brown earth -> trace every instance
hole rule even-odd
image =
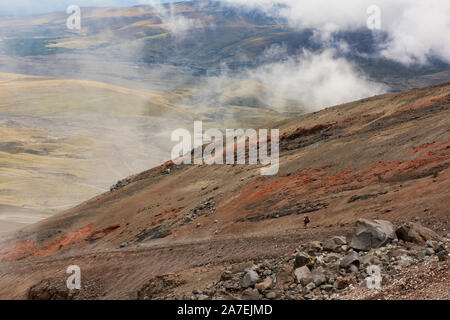
[[[397,222],[404,219],[415,219],[433,224],[435,230],[443,234],[448,231],[450,189],[450,84],[379,96],[339,106],[278,123],[271,127],[280,129],[280,171],[276,176],[260,176],[260,166],[241,165],[203,166],[176,166],[170,162],[132,177],[128,185],[102,195],[58,215],[3,238],[0,255],[0,298],[26,299],[30,287],[47,278],[64,277],[67,266],[75,263],[81,267],[85,279],[102,282],[98,298],[134,299],[142,285],[157,276],[173,272],[182,276],[185,284],[174,290],[187,290],[216,279],[227,264],[290,254],[302,242],[343,234],[359,218],[377,218]],[[313,222],[307,230],[300,230],[303,214],[308,214]],[[198,213],[193,221],[185,220],[195,209]]]

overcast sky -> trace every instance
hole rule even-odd
[[[143,4],[150,1],[144,0],[0,0],[0,15],[4,16],[7,15],[26,15],[49,12],[60,11],[64,11],[69,5],[90,6],[129,6]],[[183,0],[155,0],[155,2],[165,3],[166,2],[179,2]]]

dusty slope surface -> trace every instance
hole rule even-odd
[[[135,176],[128,185],[93,199],[61,214],[22,230],[18,234],[5,238],[0,253],[0,297],[24,298],[29,287],[52,275],[63,275],[68,264],[79,264],[86,273],[87,278],[100,279],[106,298],[134,298],[142,283],[155,276],[170,272],[190,272],[191,280],[198,279],[199,267],[210,264],[223,265],[229,262],[287,254],[301,242],[344,233],[353,222],[362,217],[398,221],[406,218],[433,219],[437,222],[435,230],[444,233],[449,214],[450,164],[450,83],[442,85],[376,97],[339,106],[272,125],[281,130],[280,173],[274,176],[261,177],[258,166],[174,166],[171,162]],[[312,230],[299,230],[304,213],[310,214]],[[195,209],[197,213],[193,219],[186,219]],[[125,241],[128,248],[118,249]]]
[[[195,119],[202,119],[213,127],[221,126],[208,114],[197,115],[172,104],[177,95],[148,90],[134,90],[95,81],[53,78],[4,73],[0,73],[0,223],[18,215],[25,216],[24,209],[30,210],[28,224],[35,223],[35,219],[62,211],[104,192],[119,179],[159,164],[170,156],[170,133],[179,127],[190,128]],[[249,111],[239,108],[240,121],[253,123],[255,117],[262,123],[287,118],[269,110]],[[27,222],[17,218],[12,222]]]
[[[159,131],[155,127],[164,124],[169,128],[178,126],[191,117],[187,111],[179,110],[169,103],[163,94],[151,91],[130,90],[120,87],[92,81],[47,78],[14,74],[0,73],[0,221],[6,220],[5,216],[25,215],[24,209],[35,212],[29,213],[30,221],[35,222],[34,218],[64,210],[106,191],[114,181],[128,175],[158,164],[166,158],[168,152],[163,145],[158,144],[160,139],[149,140]]]

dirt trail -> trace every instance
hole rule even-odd
[[[100,250],[96,252],[75,252],[59,256],[33,260],[8,262],[0,263],[0,283],[7,284],[0,287],[0,299],[25,299],[29,288],[41,280],[51,277],[66,277],[65,270],[70,265],[79,265],[86,280],[101,280],[107,293],[103,298],[108,299],[134,299],[137,291],[144,282],[158,275],[181,272],[203,266],[214,266],[221,270],[223,265],[260,259],[275,258],[291,254],[300,244],[312,240],[323,239],[338,234],[344,234],[349,228],[315,228],[274,235],[257,235],[211,240],[186,241],[171,245],[159,245],[109,250]]]

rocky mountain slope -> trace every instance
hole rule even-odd
[[[171,131],[179,127],[190,129],[194,119],[202,119],[207,126],[218,128],[259,127],[313,110],[375,94],[431,85],[450,80],[449,64],[432,56],[427,63],[406,65],[382,57],[377,50],[386,35],[374,33],[366,28],[336,33],[326,41],[319,40],[315,29],[294,27],[282,19],[275,19],[258,10],[244,10],[215,1],[186,1],[172,5],[98,8],[82,8],[82,30],[69,30],[66,25],[67,12],[58,12],[24,17],[2,18],[0,24],[0,174],[0,232],[53,214],[99,194],[115,181],[158,164],[170,157],[169,140]],[[322,135],[322,129],[309,136]]]
[[[158,276],[176,273],[182,276],[185,286],[179,286],[185,293],[217,280],[225,267],[231,264],[266,259],[290,258],[295,249],[311,240],[324,241],[334,236],[345,235],[359,218],[389,220],[398,226],[404,219],[417,220],[442,235],[448,234],[449,203],[450,125],[450,83],[380,96],[330,108],[314,113],[272,124],[272,128],[280,128],[280,172],[274,176],[260,176],[260,165],[178,165],[169,162],[125,180],[106,193],[58,215],[3,238],[0,254],[0,297],[22,298],[27,296],[29,288],[44,279],[64,278],[67,265],[78,264],[84,272],[86,281],[95,288],[95,298],[135,298],[145,282]],[[307,230],[301,227],[304,213],[313,220]]]

